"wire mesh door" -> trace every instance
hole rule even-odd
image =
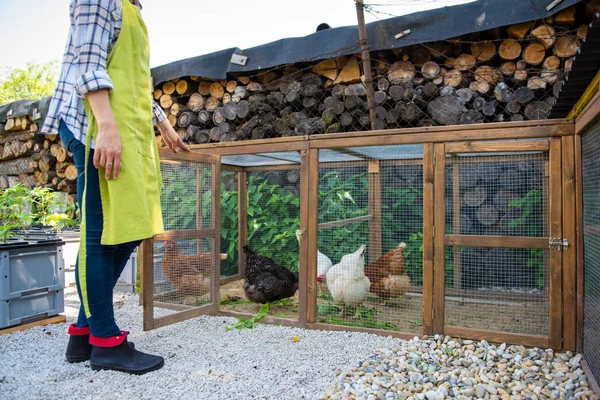
[[[561,225],[562,220],[561,199],[561,144],[559,140],[529,140],[518,142],[469,142],[438,145],[436,157],[435,230],[446,234],[435,238],[434,291],[434,331],[457,336],[533,345],[560,347],[561,329],[561,279],[562,258]],[[549,247],[552,238],[556,238],[556,243]]]
[[[162,189],[161,194],[161,209],[163,218],[164,232],[144,241],[140,250],[143,305],[144,309],[144,329],[148,330],[178,322],[201,315],[218,311],[220,279],[220,262],[226,254],[220,254],[220,156],[195,153],[173,153],[161,152]]]

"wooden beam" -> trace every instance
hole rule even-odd
[[[434,252],[433,313],[433,334],[444,334],[445,308],[445,225],[445,175],[446,161],[445,144],[435,144],[435,156],[434,163],[435,167],[434,190]]]
[[[556,250],[550,250],[550,307],[549,346],[554,349],[562,349],[562,307],[563,303],[562,292],[562,251]],[[550,146],[550,200],[549,204],[550,210],[550,216],[549,220],[550,224],[550,238],[562,238],[562,193],[561,188],[562,176],[561,139],[552,139]]]
[[[318,230],[328,229],[347,225],[360,222],[369,221],[373,218],[372,215],[366,215],[364,216],[356,217],[347,219],[318,224]]]
[[[158,317],[154,319],[154,328],[158,328],[169,325],[179,322],[185,321],[202,315],[213,315],[216,313],[215,306],[211,304],[205,306],[197,307],[193,309],[182,311],[162,317]]]
[[[516,248],[547,248],[548,244],[548,238],[532,237],[495,236],[479,235],[446,234],[446,245],[462,246],[481,247]]]
[[[300,164],[289,164],[285,165],[267,166],[245,167],[244,170],[248,172],[263,171],[276,171],[295,170],[300,169]]]
[[[188,146],[195,152],[203,152],[211,154],[226,155],[236,155],[258,153],[263,153],[267,147],[270,152],[297,151],[309,148],[308,141],[308,137],[298,138],[295,140],[290,140],[290,138],[282,138],[283,141],[277,138],[271,139],[252,140],[237,142],[229,142],[210,145],[194,145]]]
[[[333,331],[340,331],[361,332],[379,335],[382,336],[389,336],[400,339],[409,340],[415,337],[415,333],[407,333],[388,330],[377,329],[371,328],[363,328],[352,326],[341,325],[337,325],[322,323],[312,323],[307,325],[308,329],[324,330]]]
[[[379,258],[382,254],[382,250],[381,246],[382,240],[381,213],[382,208],[381,201],[381,179],[379,162],[376,160],[370,160],[368,170],[368,205],[369,213],[372,217],[369,221],[369,231],[368,235],[369,245],[369,262],[372,262]]]
[[[450,326],[445,326],[445,333],[453,337],[477,340],[484,340],[495,343],[503,343],[521,345],[532,347],[545,348],[549,348],[549,342],[548,337],[543,336],[516,334],[499,332]]]
[[[154,323],[154,265],[153,256],[154,238],[145,239],[141,244],[139,250],[142,282],[141,286],[143,299],[143,330],[146,331],[154,329],[156,327]]]
[[[543,151],[545,152],[549,150],[549,142],[546,140],[527,140],[529,141],[515,142],[464,142],[450,143],[446,145],[446,152],[450,154],[461,153],[473,153],[496,152],[524,152]]]
[[[568,240],[569,244],[567,248],[562,249],[563,271],[563,350],[576,351],[577,325],[577,253],[576,220],[577,214],[575,200],[575,155],[574,140],[573,136],[562,137],[562,198],[563,206],[562,215],[563,219],[562,228],[562,238]]]
[[[211,240],[212,266],[212,274],[211,281],[212,285],[211,292],[211,302],[216,312],[219,308],[220,304],[220,279],[221,275],[220,268],[220,229],[221,221],[220,217],[221,201],[220,193],[221,173],[220,162],[217,161],[211,165],[211,227],[215,233]]]
[[[66,322],[66,316],[61,314],[62,315],[57,315],[52,317],[48,317],[40,320],[14,326],[2,329],[0,329],[0,335],[13,333],[23,331],[35,327],[40,326],[44,326],[50,324],[57,324]]]
[[[600,115],[600,91],[594,97],[578,117],[575,121],[575,134],[580,135],[584,133],[590,125],[596,121]]]
[[[181,161],[181,160],[197,162],[206,162],[210,163],[219,162],[219,157],[214,154],[193,151],[189,152],[180,151],[182,152],[175,153],[170,149],[165,149],[163,148],[159,150],[159,154],[161,161],[164,160]]]
[[[433,334],[433,310],[434,270],[433,266],[434,262],[434,214],[435,210],[434,201],[434,175],[435,171],[434,162],[434,145],[430,143],[424,145],[423,174],[423,277],[423,286],[422,291],[423,295],[422,306],[423,334],[428,335]]]
[[[176,230],[166,231],[162,233],[158,234],[154,236],[154,240],[158,241],[175,240],[191,239],[204,238],[211,238],[217,236],[216,230],[212,228],[207,229],[181,230]]]
[[[584,255],[583,240],[584,236],[583,209],[583,182],[582,159],[582,138],[579,134],[574,136],[575,154],[575,180],[576,234],[576,254],[577,266],[576,270],[577,284],[577,337],[576,350],[579,354],[583,352],[584,309],[584,291],[585,287],[584,278]]]

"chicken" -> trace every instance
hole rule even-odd
[[[334,301],[341,306],[340,314],[343,315],[345,306],[357,306],[356,311],[355,318],[358,314],[359,308],[368,295],[371,284],[369,280],[364,273],[364,254],[366,249],[366,245],[362,245],[355,253],[344,255],[338,264],[331,267],[326,274],[326,280],[327,286]]]
[[[210,291],[211,267],[211,261],[212,257],[211,253],[202,253],[194,255],[185,255],[177,242],[169,240],[164,242],[163,247],[165,251],[162,261],[162,268],[166,278],[178,291],[179,295],[202,295]],[[225,261],[227,254],[220,254],[220,259]]]
[[[246,255],[245,266],[245,280],[243,286],[247,299],[254,302],[262,304],[294,296],[298,287],[299,278],[297,273],[293,273],[288,269],[276,263],[272,259],[260,255],[255,252],[246,244],[243,248]]]
[[[319,283],[325,280],[326,274],[328,270],[333,266],[332,261],[325,255],[318,250],[317,251],[317,280]],[[302,235],[302,230],[296,230],[296,236],[299,243]]]
[[[371,293],[375,294],[383,300],[383,305],[385,305],[389,299],[400,298],[405,294],[410,285],[410,279],[405,270],[404,250],[406,249],[406,244],[402,241],[397,247],[389,251],[367,266],[365,270],[365,274],[371,282]]]

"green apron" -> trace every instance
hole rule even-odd
[[[114,245],[149,238],[158,233],[164,232],[160,204],[161,179],[159,157],[152,122],[151,85],[149,65],[149,44],[146,26],[141,17],[140,10],[128,0],[122,0],[122,27],[116,43],[109,56],[107,64],[107,72],[113,83],[114,89],[109,95],[110,105],[115,116],[122,141],[122,166],[117,179],[106,180],[104,167],[98,169],[103,216],[103,231],[101,241],[102,245]],[[86,253],[85,188],[81,213],[82,217],[79,258],[79,280],[86,317],[91,317],[88,303],[85,261]],[[88,101],[83,99],[88,122],[86,148],[85,175],[87,171],[91,139],[97,137],[98,129],[97,124]]]

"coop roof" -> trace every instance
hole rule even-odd
[[[435,41],[507,25],[548,17],[567,7],[579,2],[581,0],[564,0],[549,11],[545,8],[553,1],[549,0],[480,0],[471,3],[425,11],[374,22],[367,25],[367,34],[371,50],[375,51],[399,48],[415,44]],[[294,63],[332,58],[342,55],[360,52],[358,34],[356,26],[347,26],[319,31],[303,37],[283,39],[248,49],[231,48],[217,52],[181,60],[153,68],[152,73],[155,84],[184,76],[199,76],[212,79],[225,79],[228,73],[256,71]],[[247,56],[247,62],[244,66],[230,63],[233,53]],[[410,28],[410,33],[396,41],[394,36]]]
[[[576,103],[581,97],[594,77],[600,69],[600,14],[597,14],[590,26],[584,42],[583,42],[579,52],[576,56],[571,69],[567,77],[563,79],[560,91],[556,102],[551,111],[550,118],[565,118]]]

